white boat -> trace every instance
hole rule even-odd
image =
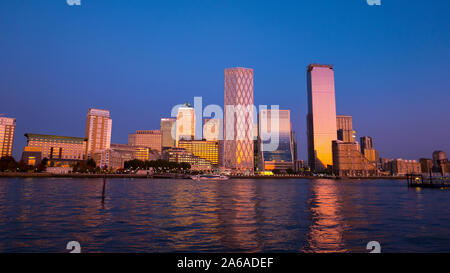
[[[204,175],[197,175],[191,176],[191,179],[198,181],[223,181],[231,179],[227,176],[223,175],[210,174],[206,174]]]

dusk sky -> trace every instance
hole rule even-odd
[[[159,129],[160,118],[169,116],[174,105],[193,101],[194,96],[203,96],[203,104],[223,104],[224,68],[239,66],[254,68],[254,104],[279,104],[281,109],[291,109],[292,122],[299,144],[299,157],[306,160],[306,115],[307,111],[306,68],[309,63],[332,64],[335,69],[337,113],[352,115],[357,136],[371,136],[382,157],[412,159],[431,156],[432,150],[443,150],[450,155],[450,0],[381,0],[382,6],[369,6],[365,0],[265,1],[195,1],[81,0],[81,6],[68,6],[65,0],[1,0],[0,5],[0,113],[18,119],[13,154],[18,160],[26,143],[25,132],[84,137],[87,110],[91,107],[109,109],[113,118],[112,143],[127,143],[127,136],[136,130]]]

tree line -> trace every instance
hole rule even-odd
[[[0,172],[43,172],[46,170],[48,163],[48,159],[46,158],[42,159],[42,161],[36,166],[28,165],[22,160],[18,162],[12,157],[10,156],[5,156],[0,158]]]

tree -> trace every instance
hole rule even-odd
[[[14,158],[10,156],[5,156],[0,159],[0,171],[16,171],[18,165]]]
[[[291,168],[290,168],[286,170],[287,174],[295,174],[295,171]]]
[[[275,170],[272,170],[272,173],[277,175],[281,173],[281,171],[277,169],[273,169]]]
[[[44,172],[46,170],[48,163],[48,159],[46,158],[44,158],[37,167],[37,171],[40,172]]]

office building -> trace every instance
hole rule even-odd
[[[31,147],[25,146],[23,151],[21,161],[25,163],[25,165],[32,166],[36,166],[40,164],[43,158],[42,157],[42,151],[41,147]]]
[[[196,156],[192,153],[187,151],[183,148],[171,148],[164,151],[164,158],[170,162],[183,163],[189,163],[191,167],[191,170],[200,171],[210,171],[214,168],[210,161],[207,160],[198,156]]]
[[[337,139],[344,142],[355,142],[355,131],[353,130],[352,117],[353,116],[343,115],[337,115],[336,117],[337,133]]]
[[[195,140],[196,117],[194,108],[188,103],[186,103],[178,109],[176,124],[176,144],[178,148],[178,140]]]
[[[209,161],[212,165],[217,166],[219,165],[219,141],[193,140],[180,140],[178,143],[178,148],[181,148],[194,155]]]
[[[354,142],[345,142],[337,140],[332,142],[333,158],[333,173],[337,176],[377,176],[377,170],[374,164],[373,164],[362,155],[359,150],[358,143]]]
[[[123,158],[121,153],[113,149],[110,148],[102,150],[98,150],[93,153],[91,158],[95,161],[97,166],[102,169],[120,169],[124,167],[124,162],[127,160]]]
[[[224,167],[234,173],[244,173],[249,174],[254,172],[254,146],[253,129],[254,125],[253,114],[253,69],[245,68],[230,68],[225,70],[224,89],[224,156],[223,154]]]
[[[136,133],[130,134],[129,135],[128,140],[128,144],[132,146],[138,146],[150,148],[152,150],[156,151],[161,154],[162,150],[162,134],[160,130],[137,130]]]
[[[112,120],[110,117],[110,113],[108,110],[104,110],[91,108],[88,112],[87,117],[85,138],[87,139],[86,154],[86,158],[90,158],[93,153],[100,150],[105,150],[110,148],[111,140]]]
[[[26,133],[24,137],[27,137],[27,145],[24,149],[25,153],[33,151],[34,152],[40,151],[41,155],[41,159],[46,158],[49,160],[49,166],[53,167],[70,167],[75,163],[84,159],[87,142],[85,138],[50,135]]]
[[[334,71],[331,65],[310,64],[307,69],[308,110],[307,119],[308,153],[308,158],[309,164],[312,170],[318,172],[322,172],[327,170],[329,166],[333,164],[332,146],[332,142],[337,140],[336,109],[335,98]]]
[[[176,143],[175,139],[176,135],[176,119],[172,118],[162,118],[160,121],[160,129],[162,137],[162,147],[164,147],[171,148],[176,147]]]
[[[361,152],[370,162],[375,164],[377,163],[379,159],[379,155],[377,151],[374,148],[373,141],[372,137],[366,136],[360,138],[360,144]]]
[[[261,151],[263,166],[263,171],[271,171],[276,170],[285,171],[289,169],[294,170],[294,156],[293,152],[294,146],[291,122],[290,119],[290,110],[261,110],[258,119],[259,134],[261,141]]]
[[[0,117],[0,158],[6,156],[12,156],[12,151],[15,132],[16,120],[15,118]]]

